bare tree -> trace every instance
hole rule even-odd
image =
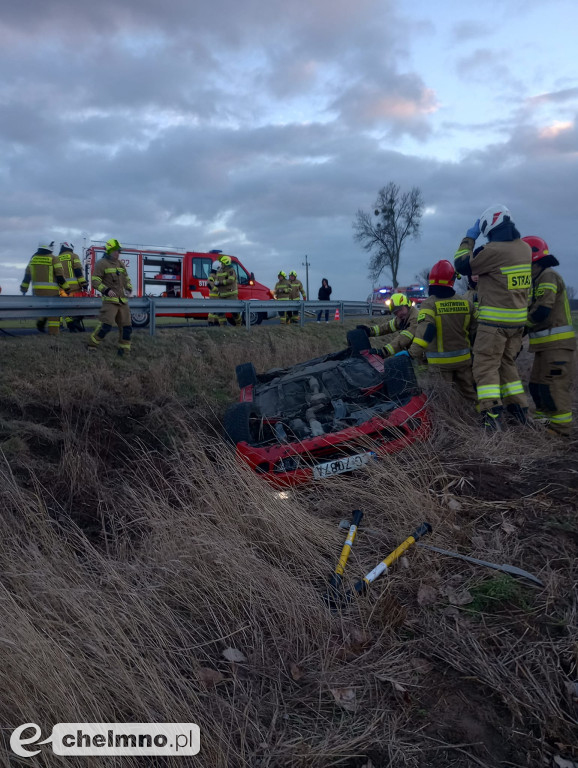
[[[386,186],[380,189],[375,203],[373,216],[359,209],[353,224],[355,241],[361,244],[364,249],[370,253],[369,268],[369,277],[375,282],[385,268],[390,271],[394,288],[398,286],[397,277],[401,252],[405,240],[409,237],[418,238],[424,203],[420,189],[414,186],[409,192],[401,192],[400,186],[391,181]]]
[[[569,300],[573,300],[576,296],[576,289],[572,286],[566,286],[566,290],[567,296]]]

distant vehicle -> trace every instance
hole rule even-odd
[[[390,314],[391,295],[396,292],[405,294],[410,299],[413,306],[418,306],[428,297],[427,288],[418,284],[412,284],[408,286],[399,286],[394,290],[392,286],[384,286],[375,290],[368,296],[367,302],[372,304],[372,314],[381,314],[383,315]]]
[[[362,330],[352,330],[347,333],[348,348],[283,369],[274,369],[258,375],[251,361],[238,366],[236,371],[240,394],[239,401],[228,408],[224,416],[225,434],[236,447],[237,456],[259,475],[277,487],[298,485],[359,469],[380,455],[395,453],[415,442],[426,440],[432,429],[426,396],[419,387],[411,360],[405,352],[385,360],[371,349],[367,335]]]
[[[212,264],[222,251],[198,252],[190,252],[183,249],[145,248],[135,248],[127,247],[122,250],[121,259],[130,277],[135,296],[141,297],[148,295],[206,299],[210,298],[207,283]],[[231,256],[233,266],[237,274],[239,300],[247,301],[252,299],[261,301],[273,299],[273,293],[268,287],[256,281],[254,273],[247,270],[237,257]],[[86,250],[87,279],[89,280],[96,261],[104,255],[104,244],[93,244]],[[151,319],[148,313],[132,313],[133,327],[146,327]],[[278,312],[250,312],[250,325],[259,324],[269,316],[276,316]],[[208,314],[171,313],[159,316],[206,318]],[[226,315],[231,323],[232,318]]]

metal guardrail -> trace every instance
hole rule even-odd
[[[128,302],[132,314],[149,315],[150,336],[156,333],[156,319],[158,315],[205,315],[209,313],[242,313],[247,330],[251,329],[251,314],[294,311],[299,312],[299,325],[305,325],[305,312],[315,312],[339,309],[341,323],[346,314],[371,314],[371,306],[368,302],[352,301],[259,301],[255,300],[245,301],[152,297],[130,298]],[[97,317],[103,300],[97,297],[62,297],[10,296],[0,296],[0,320],[40,318],[48,316],[87,317]]]

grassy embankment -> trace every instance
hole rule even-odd
[[[578,537],[576,518],[577,461],[575,451],[546,440],[542,433],[515,430],[495,439],[479,433],[474,416],[440,387],[431,390],[435,427],[431,441],[384,460],[353,476],[336,478],[281,497],[237,464],[219,432],[225,405],[236,398],[235,365],[252,359],[258,370],[291,364],[344,345],[341,326],[308,327],[161,331],[155,339],[137,334],[131,360],[116,359],[111,338],[97,356],[87,356],[79,336],[0,338],[0,595],[3,628],[0,715],[6,745],[10,729],[24,722],[38,722],[45,738],[55,722],[195,721],[201,725],[202,753],[188,764],[209,768],[289,766],[534,766],[550,765],[553,755],[576,756],[576,596]],[[431,543],[497,562],[509,562],[536,573],[547,585],[537,590],[490,571],[415,548],[364,598],[342,613],[330,614],[320,599],[345,537],[337,523],[355,508],[364,509],[366,526],[383,531],[383,538],[360,533],[346,572],[347,586],[364,574],[426,518],[434,527]],[[69,767],[102,766],[101,759],[67,758]],[[43,766],[62,764],[43,746]],[[244,658],[231,663],[222,654],[232,647]],[[184,765],[183,758],[145,765]],[[122,767],[146,764],[123,758]]]

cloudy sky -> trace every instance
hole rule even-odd
[[[29,0],[13,3],[3,2],[0,12],[0,283],[5,293],[17,293],[25,264],[41,239],[71,240],[79,251],[84,241],[118,238],[121,242],[204,250],[218,248],[238,256],[258,279],[272,286],[278,269],[297,269],[305,282],[302,262],[308,254],[313,297],[323,276],[329,277],[336,298],[364,299],[372,286],[367,275],[367,255],[352,239],[352,225],[357,209],[371,211],[378,189],[393,180],[405,189],[418,185],[427,203],[420,240],[408,244],[401,258],[400,281],[412,282],[417,271],[453,253],[465,231],[490,203],[507,203],[521,232],[543,236],[560,260],[567,283],[578,287],[576,240],[578,193],[578,72],[576,50],[577,0],[488,0],[480,6],[451,0],[355,0],[210,0]]]

